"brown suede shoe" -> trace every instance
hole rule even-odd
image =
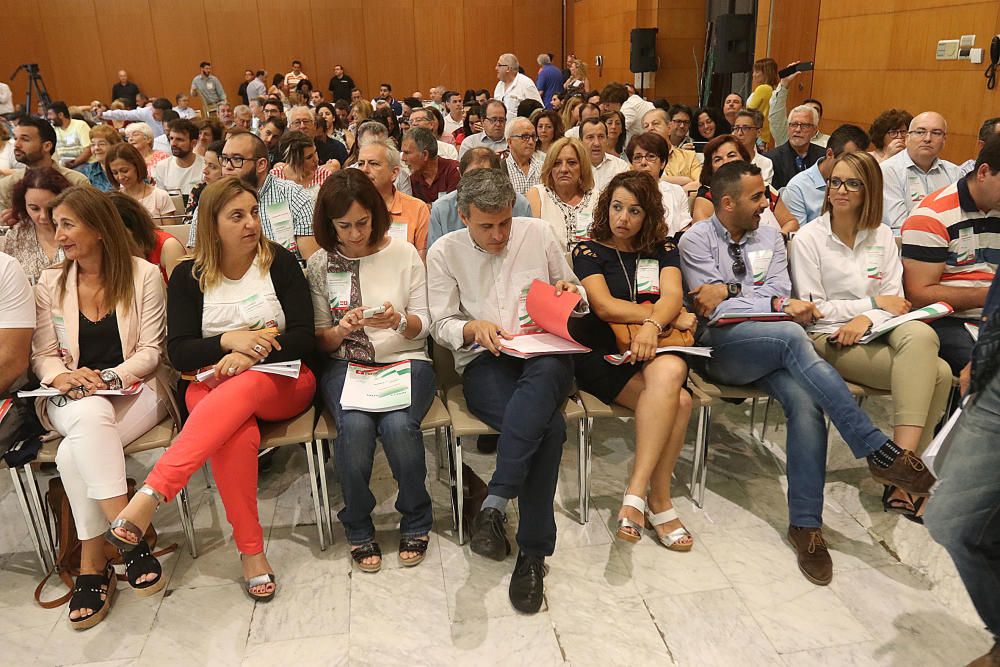
[[[832,561],[820,528],[800,528],[789,526],[788,537],[797,554],[799,569],[810,582],[822,586],[828,585],[832,580]]]
[[[933,475],[921,459],[911,452],[903,449],[903,453],[897,456],[893,464],[887,468],[882,468],[873,463],[871,459],[867,460],[871,475],[879,484],[896,486],[913,496],[921,497],[930,495],[930,490],[936,481]]]
[[[990,652],[970,662],[967,667],[1000,667],[1000,640],[998,638]]]

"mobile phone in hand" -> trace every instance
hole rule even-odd
[[[385,310],[384,305],[375,307],[364,309],[362,314],[365,319],[371,318],[377,315],[384,314]]]
[[[780,70],[778,73],[779,78],[783,79],[791,75],[796,72],[812,71],[814,68],[814,61],[804,61]]]

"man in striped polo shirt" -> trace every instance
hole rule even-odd
[[[931,322],[940,339],[940,357],[947,361],[956,377],[970,361],[974,340],[966,324],[974,324],[980,315],[1000,258],[1000,135],[988,139],[977,159],[974,170],[966,177],[925,197],[902,225],[903,282],[906,296],[916,309],[940,300],[949,303],[955,311],[952,316]]]

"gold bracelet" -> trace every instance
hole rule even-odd
[[[664,330],[664,326],[660,324],[652,318],[647,318],[643,320],[642,324],[651,323],[658,328],[658,332],[662,332]]]

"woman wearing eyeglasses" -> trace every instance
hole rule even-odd
[[[56,464],[73,513],[76,530],[82,544],[80,571],[69,605],[70,626],[79,630],[98,624],[107,614],[115,596],[115,572],[105,556],[103,535],[112,519],[127,505],[124,447],[155,426],[166,414],[169,378],[162,360],[166,326],[164,285],[157,267],[133,255],[132,238],[106,195],[86,185],[63,190],[47,207],[56,230],[56,239],[67,260],[42,272],[35,292],[37,323],[32,342],[32,369],[43,385],[59,390],[59,396],[38,399],[36,406],[43,424],[63,436],[56,455]],[[151,595],[164,586],[161,568],[140,536],[123,552],[129,584],[142,596]],[[98,390],[119,390],[135,386],[138,392],[127,396],[94,395]]]
[[[594,188],[594,177],[590,160],[584,146],[579,140],[565,137],[554,142],[543,163],[539,184],[527,189],[525,196],[531,208],[532,216],[549,222],[557,238],[568,252],[579,240],[588,238],[598,195]]]
[[[659,134],[654,132],[646,132],[632,138],[626,147],[625,154],[634,171],[649,173],[655,180],[661,193],[668,236],[673,238],[688,228],[692,221],[688,201],[688,196],[681,186],[662,180],[661,177],[668,161],[670,150],[666,140]]]
[[[870,128],[869,133],[874,149],[870,152],[880,163],[902,151],[905,147],[905,141],[909,125],[913,118],[911,114],[904,110],[891,109],[881,113],[873,122]]]
[[[876,159],[867,153],[855,152],[838,157],[829,180],[822,215],[797,233],[789,248],[795,297],[815,302],[823,317],[808,328],[819,354],[849,381],[892,392],[894,411],[893,442],[912,453],[926,446],[933,434],[933,428],[942,416],[951,387],[951,372],[947,363],[938,357],[939,341],[933,329],[923,322],[911,321],[864,345],[858,342],[873,326],[910,311],[910,304],[903,295],[901,259],[890,228],[882,223],[882,174]],[[883,496],[884,509],[921,522],[924,498],[917,499],[889,485]]]
[[[206,461],[210,463],[241,560],[246,593],[253,601],[266,602],[274,597],[277,583],[265,553],[257,505],[257,454],[261,439],[258,421],[284,421],[301,413],[311,404],[317,382],[304,362],[296,378],[249,370],[257,364],[302,360],[313,351],[312,311],[308,285],[294,255],[262,235],[257,190],[236,177],[225,177],[206,188],[201,198],[193,260],[178,263],[169,282],[168,320],[169,324],[168,353],[173,366],[189,377],[203,371],[212,372],[200,381],[189,383],[184,394],[190,414],[177,438],[160,458],[140,488],[106,533],[107,540],[121,549],[131,548],[147,528],[159,503],[174,498]]]

